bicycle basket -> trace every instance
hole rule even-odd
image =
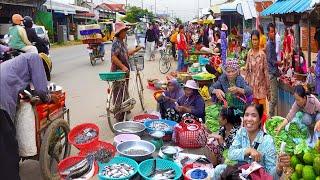
[[[106,81],[113,81],[120,80],[125,78],[126,72],[122,72],[120,71],[118,72],[103,72],[99,73],[99,76],[101,80]]]
[[[139,70],[140,71],[144,69],[144,54],[140,53],[133,56],[133,57],[129,59],[130,70],[133,71]]]

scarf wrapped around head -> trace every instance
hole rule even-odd
[[[177,99],[183,95],[184,93],[184,92],[181,86],[177,80],[175,79],[173,79],[168,82],[169,83],[174,86],[174,90],[172,92],[166,91],[165,90],[165,95],[175,99]]]
[[[240,69],[240,65],[239,67],[238,60],[236,59],[229,59],[224,66],[224,70],[228,69],[226,68],[231,68],[236,71],[239,71]]]

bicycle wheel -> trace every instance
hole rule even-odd
[[[57,174],[57,170],[56,168],[59,162],[64,159],[70,155],[71,146],[68,142],[68,138],[67,138],[69,131],[70,133],[70,128],[68,123],[66,120],[62,119],[58,119],[54,121],[48,126],[48,127],[45,132],[44,137],[42,140],[40,151],[40,155],[39,159],[42,176],[45,179],[59,179],[59,175]]]
[[[90,62],[93,67],[96,63],[96,60],[93,54],[91,52],[90,54]]]
[[[159,69],[162,74],[166,74],[170,69],[171,68],[171,64],[170,60],[169,55],[166,54],[162,56],[159,61]]]
[[[145,109],[144,104],[143,89],[144,91],[143,86],[142,80],[141,78],[139,70],[136,75],[136,82],[137,90],[139,98],[140,104],[143,112]]]
[[[111,88],[109,90],[108,88],[107,101],[107,109],[106,107],[107,113],[108,124],[110,128],[110,130],[114,133],[116,132],[113,128],[114,124],[120,122],[126,121],[128,112],[131,111],[136,103],[135,99],[130,97],[128,90],[127,78],[126,80],[114,81]]]

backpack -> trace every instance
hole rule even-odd
[[[171,35],[170,40],[172,43],[176,43],[177,41],[177,37],[179,33],[177,32],[175,32],[175,33]]]

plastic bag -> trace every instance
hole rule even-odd
[[[35,117],[33,109],[31,104],[28,102],[21,101],[19,108],[17,112],[17,118],[15,123],[16,129],[16,137],[18,142],[19,150],[19,155],[23,157],[34,156],[37,154],[36,138],[35,121]]]

